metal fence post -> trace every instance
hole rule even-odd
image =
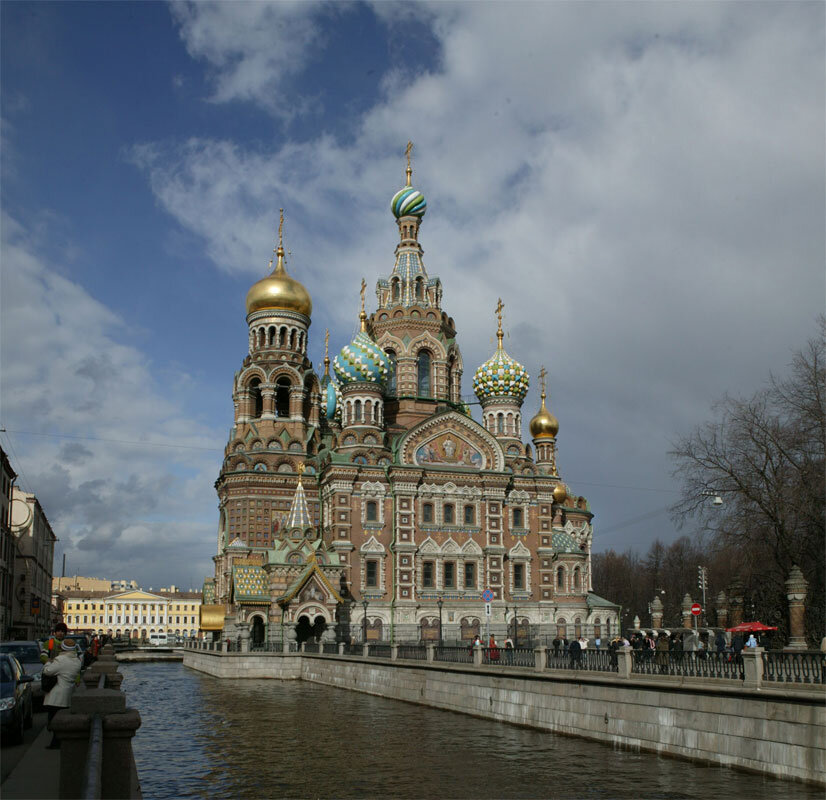
[[[362,655],[365,659],[369,657],[369,652],[370,646],[366,640],[363,644],[363,651]]]
[[[435,659],[435,645],[429,641],[426,645],[426,660],[429,662],[433,662]]]

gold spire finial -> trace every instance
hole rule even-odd
[[[329,377],[330,358],[329,357],[329,328],[327,328],[325,332],[325,347],[324,364],[325,368],[324,375],[325,377]]]
[[[360,330],[365,333],[367,329],[366,321],[367,317],[365,310],[365,303],[366,281],[362,277],[360,293],[361,303],[361,308],[359,316],[360,320]]]
[[[502,322],[502,313],[504,305],[501,299],[499,297],[495,310],[497,315],[498,323],[497,335],[498,343],[499,348],[501,348],[504,334],[503,335]]]
[[[413,145],[412,141],[408,141],[405,151],[406,158],[407,162],[406,173],[406,185],[411,186],[412,167],[411,164]]]
[[[284,212],[283,207],[280,212],[278,231],[278,242],[277,246],[273,251],[277,259],[275,272],[285,272],[284,261],[283,234]],[[269,264],[272,265],[272,258]]]
[[[297,467],[297,471],[300,477],[305,472],[306,466],[304,462],[299,462],[298,466]]]
[[[541,388],[541,397],[544,405],[546,395],[546,381],[547,371],[544,366],[542,366],[539,375],[540,382]]]

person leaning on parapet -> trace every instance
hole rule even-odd
[[[663,632],[658,638],[656,644],[656,662],[659,668],[660,673],[666,673],[668,668],[669,660],[669,635]]]
[[[570,643],[569,647],[570,661],[571,668],[577,669],[581,664],[581,646],[578,639],[574,638]]]
[[[60,654],[61,648],[61,643],[65,638],[68,632],[67,624],[60,622],[55,625],[53,636],[47,640],[45,650],[41,654],[41,661],[45,663],[55,658]]]
[[[44,698],[43,704],[48,713],[48,724],[50,725],[53,718],[58,711],[70,706],[73,689],[81,669],[81,662],[77,654],[75,641],[69,637],[61,641],[60,646],[61,652],[55,659],[48,662],[43,669],[43,674],[57,677],[57,684],[48,692]],[[52,739],[47,748],[52,749],[57,749],[61,746],[53,731]]]
[[[725,635],[722,631],[718,631],[715,638],[715,649],[718,654],[723,654],[726,650],[727,644]]]

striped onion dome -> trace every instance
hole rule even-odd
[[[420,218],[424,216],[427,206],[425,198],[421,192],[408,185],[396,192],[391,201],[391,211],[397,219],[404,216],[415,216]]]
[[[498,397],[511,397],[521,402],[527,393],[529,386],[529,375],[525,367],[510,357],[503,348],[500,340],[500,344],[493,356],[476,370],[473,384],[475,393],[480,401]]]
[[[380,347],[372,340],[365,330],[361,330],[350,344],[344,346],[333,362],[333,367],[339,382],[342,386],[353,383],[373,383],[383,387],[391,376],[393,371],[393,366],[388,357]]]

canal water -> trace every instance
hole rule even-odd
[[[822,798],[822,792],[802,785],[640,753],[625,751],[588,741],[545,733],[363,694],[296,681],[216,679],[184,667],[181,663],[120,664],[128,705],[139,709],[143,723],[132,743],[144,798],[155,800],[170,798],[691,798]]]

